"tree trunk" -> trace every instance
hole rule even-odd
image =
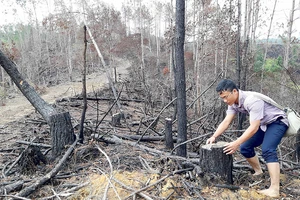
[[[233,160],[232,155],[227,155],[223,153],[223,148],[226,143],[222,142],[221,142],[216,143],[211,145],[203,145],[200,150],[199,155],[200,153],[200,165],[203,172],[212,173],[214,173],[218,175],[228,183],[231,184],[233,183],[232,173],[233,165]]]
[[[55,156],[60,155],[65,146],[73,143],[75,140],[73,128],[71,121],[71,117],[69,113],[65,112],[66,113],[60,113],[55,115],[51,115],[49,125],[50,125],[52,140],[52,155]]]
[[[264,71],[266,60],[269,44],[269,39],[271,31],[272,25],[273,20],[276,7],[277,3],[277,0],[275,0],[273,9],[272,13],[269,27],[267,37],[265,46],[264,51],[265,51],[264,54],[263,63],[261,71],[261,85],[260,83],[261,87],[260,91],[262,94],[263,90],[264,82],[263,83],[264,79]]]
[[[292,8],[290,13],[290,17],[288,23],[287,39],[285,47],[285,51],[284,62],[283,64],[285,69],[287,69],[290,67],[288,66],[289,58],[290,48],[292,36],[292,31],[294,19],[295,7],[295,0],[293,0],[292,4]]]
[[[167,149],[171,149],[171,151],[174,147],[174,145],[172,133],[172,119],[170,118],[166,118],[165,121],[165,141],[166,147]]]
[[[87,43],[87,36],[86,31],[87,33],[86,26],[84,26],[84,49],[83,56],[84,60],[82,74],[82,80],[83,86],[82,90],[83,104],[83,108],[81,116],[80,128],[79,141],[81,143],[83,143],[84,139],[84,124],[87,107],[87,99],[86,82],[86,73],[87,63],[86,59]]]
[[[178,127],[178,135],[177,144],[187,141],[187,133],[186,100],[186,83],[185,79],[184,56],[184,52],[185,30],[185,1],[181,0],[176,0],[176,41],[175,56],[176,60],[175,69],[175,82],[177,90],[177,105]],[[179,156],[186,157],[187,153],[186,144],[182,144],[177,150],[177,155]]]
[[[122,111],[122,107],[118,99],[118,97],[115,86],[114,87],[113,81],[111,77],[111,75],[107,66],[104,60],[104,58],[91,32],[85,21],[84,20],[84,24],[91,39],[95,47],[99,57],[100,57],[101,62],[104,68],[106,76],[108,80],[109,84],[110,85],[115,98],[117,101],[117,105],[121,113]]]
[[[70,114],[68,113],[63,113],[61,114],[56,111],[51,105],[44,101],[34,89],[22,76],[19,72],[17,68],[15,63],[14,63],[5,56],[0,49],[0,64],[11,78],[16,85],[22,93],[28,100],[32,105],[42,116],[47,122],[50,126],[50,130],[52,138],[52,153],[53,157],[54,157],[60,154],[66,144],[71,144],[74,140],[74,134]]]
[[[285,45],[285,51],[283,61],[283,65],[284,69],[282,70],[288,70],[289,68],[290,53],[292,36],[294,18],[295,6],[295,0],[293,0],[292,3],[292,8],[291,8],[289,20],[287,24],[288,24],[288,28],[287,33]],[[287,83],[288,83],[287,73],[285,72],[286,73],[282,73],[282,75],[281,82],[283,83],[280,88],[280,97],[284,97],[286,93],[285,91]]]
[[[238,87],[240,87],[241,79],[241,67],[240,50],[240,38],[241,22],[241,4],[240,0],[238,0],[238,29],[236,35],[236,72],[237,82],[236,80]]]

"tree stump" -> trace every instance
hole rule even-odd
[[[65,149],[66,145],[70,145],[71,144],[75,141],[75,137],[74,132],[71,121],[71,117],[68,111],[63,113],[56,114],[50,116],[50,121],[49,126],[50,124],[50,130],[52,138],[52,153],[53,159],[61,154],[63,149]]]
[[[228,142],[219,142],[213,144],[205,145],[201,146],[199,153],[200,155],[200,165],[203,171],[204,172],[209,173],[213,173],[218,175],[225,181],[229,184],[233,183],[232,173],[233,165],[233,160],[232,155],[227,155],[223,153],[223,149],[227,143]]]
[[[114,126],[120,126],[121,124],[121,117],[122,117],[121,113],[116,113],[112,115],[111,125]]]
[[[174,147],[174,144],[172,132],[172,119],[170,118],[166,118],[165,121],[165,141],[166,147],[167,149],[171,149],[171,151]]]

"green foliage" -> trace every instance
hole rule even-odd
[[[289,61],[289,65],[294,68],[299,69],[300,69],[300,45],[293,45],[291,51],[291,57]]]
[[[265,71],[272,72],[280,71],[281,69],[280,65],[278,64],[280,64],[280,60],[283,60],[279,58],[281,57],[278,58],[276,59],[266,59],[265,65],[264,67]]]
[[[254,66],[254,70],[256,71],[260,71],[262,69],[264,56],[262,51],[260,50],[259,49],[256,53],[255,61]]]
[[[264,63],[264,56],[262,51],[261,50],[256,52],[256,57],[254,65],[254,70],[257,71],[261,71],[262,69],[262,67],[264,67],[264,71],[270,72],[274,72],[281,71],[283,64],[283,60],[281,56],[277,56],[279,57],[277,59],[269,58],[266,59],[265,64]]]

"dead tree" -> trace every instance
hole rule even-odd
[[[87,107],[87,99],[86,82],[86,75],[87,63],[86,59],[87,43],[88,42],[87,39],[86,31],[86,26],[84,26],[84,51],[83,56],[84,60],[82,74],[82,80],[83,86],[82,91],[83,103],[83,107],[82,111],[80,127],[79,142],[82,143],[83,143],[84,137],[84,124]]]
[[[49,104],[41,98],[41,97],[35,90],[23,77],[18,70],[15,63],[14,63],[4,55],[4,54],[0,49],[0,64],[10,77],[12,80],[22,93],[32,105],[42,116],[49,125],[52,139],[52,156],[55,157],[61,153],[65,146],[73,143],[75,139],[74,134],[73,127],[71,121],[71,115],[67,112],[60,113]]]
[[[180,0],[176,0],[176,46],[175,50],[176,62],[174,71],[175,73],[175,83],[177,95],[177,109],[178,127],[178,131],[177,144],[184,143],[187,139],[187,131],[186,96],[186,82],[185,78],[184,57],[184,52],[185,30],[185,1]],[[184,157],[186,157],[187,153],[187,149],[186,144],[182,144],[177,150],[177,155]]]

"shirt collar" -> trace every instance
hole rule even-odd
[[[239,102],[240,103],[236,104],[231,105],[236,108],[240,108],[243,107],[246,96],[246,94],[244,93],[245,92],[239,89],[238,91],[239,93],[239,98],[238,96],[239,100]]]

